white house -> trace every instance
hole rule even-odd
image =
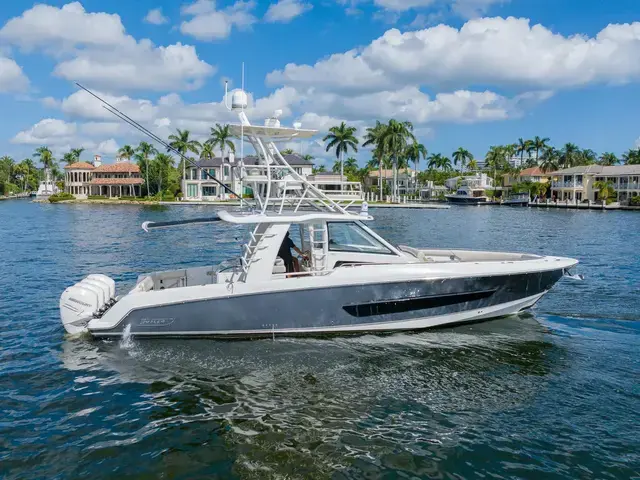
[[[218,180],[240,196],[241,178],[238,161],[233,156],[224,158],[224,162],[221,157],[200,160],[197,167],[186,168],[186,178],[183,183],[183,196],[186,201],[204,201],[227,200],[235,197],[209,177],[207,173]],[[290,155],[283,155],[285,159],[297,173],[305,177],[312,175],[313,163],[295,154]],[[245,169],[252,165],[256,165],[260,162],[256,156],[245,156],[244,161]],[[243,185],[243,194],[250,193],[247,185]]]
[[[563,201],[581,202],[587,200],[596,202],[601,200],[596,183],[601,181],[611,183],[616,193],[616,199],[620,202],[625,202],[636,196],[640,195],[640,165],[627,165],[611,166],[590,165],[574,167],[551,173],[552,180],[551,189],[553,198]]]
[[[405,168],[397,170],[398,193],[400,195],[406,195],[415,194],[417,187],[417,172],[410,168]],[[379,183],[380,173],[380,169],[375,169],[370,171],[365,181],[365,185],[369,188],[374,187],[378,187]],[[383,189],[391,192],[393,183],[393,169],[382,169]]]

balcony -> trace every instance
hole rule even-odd
[[[552,188],[582,188],[584,183],[580,182],[574,182],[568,181],[570,182],[553,181],[552,184]]]

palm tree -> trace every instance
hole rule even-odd
[[[442,154],[439,153],[430,155],[427,159],[428,163],[428,169],[438,169],[442,171],[451,171],[452,169],[451,161],[448,157],[444,157]]]
[[[174,161],[173,156],[163,153],[157,153],[154,158],[152,164],[155,171],[157,183],[157,187],[158,193],[162,193],[162,187],[165,176],[169,176],[168,175],[169,170],[173,167]]]
[[[408,144],[416,141],[413,132],[413,124],[407,121],[401,122],[391,119],[388,123],[380,139],[382,150],[390,156],[392,160],[393,172],[393,181],[392,202],[398,202],[398,195],[397,174],[399,161],[404,161],[404,153]]]
[[[599,196],[601,199],[603,206],[604,206],[607,200],[611,197],[615,195],[615,191],[612,183],[607,181],[598,181],[593,184],[595,189],[599,190]]]
[[[76,160],[76,162],[81,160],[80,159],[81,154],[86,150],[83,148],[75,148],[70,150],[70,152]]]
[[[214,147],[212,143],[205,142],[202,146],[202,148],[200,152],[200,159],[203,160],[210,160],[214,158],[215,156]]]
[[[615,165],[619,163],[619,160],[615,154],[611,152],[604,152],[600,157],[599,164],[605,166],[611,166]]]
[[[560,159],[561,155],[559,151],[552,147],[548,147],[543,153],[541,159],[540,168],[542,172],[546,173],[555,171],[559,169],[560,163]]]
[[[597,163],[598,158],[596,152],[590,149],[585,149],[580,151],[578,155],[579,160],[580,164],[585,165],[589,165]]]
[[[473,155],[467,150],[460,146],[452,155],[454,163],[456,166],[459,162],[461,166],[461,171],[463,171],[467,162],[473,160]]]
[[[321,172],[325,172],[326,170],[326,169],[325,165],[321,165],[317,166],[313,166],[312,168],[312,172],[314,175]]]
[[[550,140],[550,139],[546,137],[542,138],[536,135],[532,142],[532,146],[536,153],[536,164],[539,164],[539,154],[541,150],[544,151],[547,147]]]
[[[409,144],[406,148],[403,157],[407,162],[413,162],[415,168],[416,174],[414,184],[414,192],[418,181],[418,165],[420,158],[427,159],[428,153],[426,147],[422,144],[415,141]]]
[[[179,152],[182,157],[180,163],[182,166],[182,176],[183,180],[186,180],[186,163],[184,159],[189,151],[197,155],[202,147],[200,142],[190,139],[190,131],[185,129],[185,130],[176,129],[176,134],[169,135],[169,146],[176,151]]]
[[[569,168],[573,166],[576,166],[579,161],[579,148],[575,144],[571,143],[566,143],[561,152],[560,163],[563,168]]]
[[[367,127],[364,139],[363,148],[374,144],[373,157],[373,161],[379,169],[379,190],[380,200],[382,200],[382,181],[383,183],[382,174],[384,153],[382,144],[380,140],[387,126],[379,121],[376,121],[376,125],[373,127]]]
[[[13,168],[14,168],[14,159],[6,155],[0,158],[0,165],[2,165],[6,168],[7,174],[7,183],[10,183]]]
[[[313,155],[307,154],[306,154],[302,156],[303,159],[307,161],[312,162],[314,159]]]
[[[326,149],[327,152],[335,148],[336,156],[341,162],[341,167],[340,171],[342,183],[344,180],[344,173],[343,156],[350,149],[355,152],[357,152],[358,139],[355,137],[356,127],[347,126],[345,122],[341,122],[340,126],[334,126],[329,129],[329,134],[323,138],[323,142],[327,142]]]
[[[230,125],[221,125],[216,122],[216,125],[210,129],[210,137],[206,142],[211,144],[213,148],[219,147],[221,151],[222,165],[223,170],[222,174],[223,180],[225,175],[224,173],[225,161],[227,151],[235,153],[235,145],[232,141],[233,136],[230,129]],[[230,171],[231,175],[231,181],[233,186],[233,171]]]
[[[149,156],[154,155],[158,153],[157,149],[150,144],[146,142],[142,141],[136,149],[139,163],[143,162],[144,163],[146,178],[146,183],[147,197],[151,196],[150,195],[149,170]]]
[[[282,150],[281,153],[283,155],[290,155],[295,154],[294,150],[293,150],[289,148],[288,149]]]
[[[468,170],[473,171],[477,170],[478,168],[478,164],[476,160],[475,159],[471,159],[469,162],[468,166]]]
[[[622,157],[623,160],[625,164],[630,165],[636,165],[640,164],[640,148],[636,149],[631,149],[624,153]]]
[[[118,150],[118,154],[121,158],[125,158],[128,162],[135,154],[135,150],[129,145],[125,145]]]
[[[516,147],[516,154],[520,155],[521,162],[519,163],[523,164],[524,162],[524,152],[529,153],[532,149],[532,142],[529,140],[524,140],[523,138],[519,138],[517,143],[515,147]]]
[[[68,152],[64,154],[62,160],[60,161],[66,165],[71,165],[75,163],[76,163],[76,158],[73,153],[74,152]]]

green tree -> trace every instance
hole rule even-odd
[[[215,156],[214,147],[212,143],[206,142],[202,145],[202,148],[200,152],[200,159],[203,160],[210,160],[214,158]]]
[[[442,154],[438,153],[430,155],[427,159],[428,163],[428,168],[433,169],[437,169],[446,172],[453,170],[452,166],[451,161],[448,157],[444,157]]]
[[[212,144],[213,148],[220,147],[223,170],[223,180],[224,178],[224,166],[228,156],[232,151],[235,155],[235,145],[232,140],[233,136],[231,132],[230,125],[227,124],[223,125],[216,123],[216,125],[210,129],[210,136],[207,142]],[[233,184],[233,170],[230,169],[231,176],[231,180]]]
[[[149,157],[158,153],[157,149],[147,142],[142,141],[136,149],[136,157],[138,161],[138,165],[144,169],[145,179],[146,183],[145,185],[147,193],[147,197],[151,195],[150,188],[151,190],[151,185],[149,181]]]
[[[378,185],[380,195],[382,195],[382,185],[383,179],[382,172],[385,155],[381,139],[387,126],[379,121],[376,121],[376,125],[373,127],[367,127],[364,139],[363,147],[373,146],[372,159],[370,166],[379,169],[379,187]]]
[[[524,164],[524,154],[527,153],[529,154],[532,150],[532,144],[531,140],[524,140],[523,138],[519,138],[517,143],[516,146],[516,154],[520,155],[521,163],[522,164]]]
[[[636,149],[631,149],[624,153],[622,157],[623,160],[625,164],[630,165],[640,165],[640,148]]]
[[[380,140],[383,151],[389,155],[392,161],[393,168],[392,201],[395,202],[399,201],[398,194],[397,174],[399,166],[402,167],[402,162],[406,162],[404,155],[407,145],[416,141],[413,132],[413,124],[407,121],[401,122],[391,118],[388,123],[386,128],[383,133]]]
[[[619,160],[615,154],[611,152],[606,152],[601,155],[598,163],[601,165],[606,166],[613,166],[618,164]]]
[[[478,164],[476,160],[474,159],[472,159],[469,161],[468,168],[470,171],[474,171],[478,169]]]
[[[317,166],[313,166],[312,168],[312,172],[314,175],[321,172],[325,172],[326,170],[326,169],[325,165],[321,165]]]
[[[129,145],[125,145],[118,150],[118,154],[121,158],[125,158],[128,162],[129,161],[133,158],[135,154],[135,150]]]
[[[601,200],[603,205],[605,205],[607,201],[615,196],[615,191],[612,183],[607,181],[598,181],[594,183],[594,188],[599,191],[599,197]]]
[[[11,183],[11,179],[12,173],[14,166],[14,159],[9,156],[4,156],[0,158],[0,168],[2,172],[3,183],[5,177],[7,183]]]
[[[581,165],[591,165],[597,163],[598,159],[596,152],[590,149],[586,149],[579,151],[578,155],[579,161]]]
[[[186,180],[186,163],[184,159],[189,151],[198,155],[202,146],[199,142],[190,138],[190,131],[185,129],[185,130],[176,129],[176,133],[169,135],[169,146],[176,151],[180,153],[181,157],[180,163],[178,168],[182,171],[182,178]]]
[[[173,156],[163,153],[157,153],[154,158],[151,164],[151,168],[157,187],[157,192],[161,194],[163,190],[163,185],[167,185],[169,182],[169,173],[173,170],[174,160]]]
[[[460,146],[452,155],[453,161],[456,166],[459,162],[462,170],[460,171],[464,171],[467,162],[473,160],[473,155],[467,150]]]
[[[342,182],[344,179],[344,164],[343,160],[344,156],[350,149],[354,152],[358,151],[357,146],[359,142],[355,135],[357,128],[347,125],[344,121],[338,126],[334,126],[329,129],[329,133],[323,138],[323,142],[328,142],[326,146],[326,151],[328,152],[333,149],[335,149],[336,157],[340,161],[341,165],[340,173]]]
[[[541,159],[540,168],[542,172],[546,173],[556,171],[560,168],[560,159],[561,153],[556,149],[552,147],[548,147],[543,153]]]
[[[569,168],[575,166],[577,166],[580,162],[579,148],[575,144],[571,143],[566,143],[561,151],[560,156],[560,165],[564,168]]]
[[[542,138],[538,136],[534,136],[536,137],[532,140],[532,146],[536,153],[536,164],[539,165],[540,151],[544,151],[548,147],[548,143],[550,139],[546,137]]]
[[[289,148],[288,149],[282,150],[281,153],[283,155],[291,155],[296,153],[293,149]]]

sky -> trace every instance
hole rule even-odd
[[[321,139],[328,128],[343,121],[358,128],[359,137],[376,121],[407,120],[414,124],[416,135],[431,153],[449,155],[461,145],[482,159],[489,146],[516,142],[518,138],[549,137],[556,147],[571,142],[598,152],[611,151],[619,155],[640,142],[640,0],[241,0],[237,1],[101,0],[35,2],[13,0],[0,6],[0,155],[9,154],[18,161],[31,155],[38,146],[48,145],[58,157],[71,148],[85,147],[84,160],[98,153],[109,163],[123,144],[137,144],[143,136],[102,109],[100,103],[78,89],[74,82],[82,83],[164,138],[177,128],[190,130],[196,139],[204,140],[214,123],[237,122],[237,116],[224,108],[224,80],[237,89],[241,83],[241,64],[245,61],[246,89],[250,97],[249,120],[258,124],[280,108],[282,124],[301,122],[303,127],[320,130],[314,142],[288,145],[316,157],[319,163],[333,161],[333,154],[325,152]],[[370,151],[361,148],[357,158],[362,165],[370,158]]]

